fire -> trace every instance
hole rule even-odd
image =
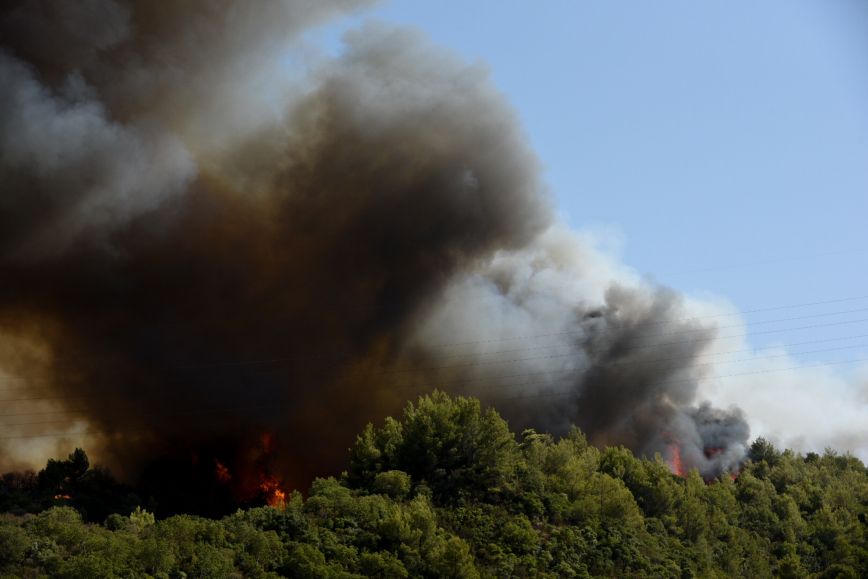
[[[285,508],[286,504],[286,493],[281,487],[280,481],[275,477],[271,475],[267,475],[263,474],[259,487],[262,494],[263,494],[268,505],[277,508]]]
[[[678,440],[672,433],[667,431],[662,433],[663,439],[667,446],[667,452],[668,456],[667,463],[672,474],[681,477],[686,477],[686,472],[683,464],[681,452],[681,446]]]
[[[667,463],[673,475],[686,478],[687,474],[682,457],[681,447],[677,440],[673,438],[667,432],[667,452],[668,456]],[[718,457],[727,450],[722,447],[707,447],[702,450],[705,458],[710,461]],[[732,481],[736,481],[739,471],[730,471],[726,473]],[[706,484],[713,484],[716,480],[716,476],[704,476]]]
[[[228,468],[222,463],[219,460],[215,459],[215,473],[218,481],[222,483],[228,483],[232,477],[230,472]]]
[[[73,497],[67,494],[57,494],[53,496],[54,500],[69,500]]]
[[[669,458],[668,464],[672,473],[680,477],[686,476],[682,462],[680,445],[676,442],[672,442],[668,444]]]
[[[274,438],[272,434],[268,432],[264,432],[261,437],[262,452],[267,455],[272,453],[274,444]]]
[[[268,465],[275,450],[275,439],[273,434],[267,431],[261,434],[260,441],[259,456],[257,460],[258,466],[258,478],[259,482],[258,487],[259,492],[269,506],[280,508],[285,508],[286,504],[286,492],[283,488],[282,481],[272,474],[270,474]]]
[[[706,459],[712,459],[717,456],[723,453],[725,449],[721,447],[708,447],[703,450]]]

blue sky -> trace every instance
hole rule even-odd
[[[756,330],[825,325],[801,330],[757,333],[751,340],[757,346],[868,334],[868,304],[868,33],[868,2],[856,0],[600,1],[495,2],[491,0],[420,2],[393,0],[323,32],[328,39],[338,38],[341,30],[369,19],[415,27],[468,60],[487,64],[495,83],[515,107],[545,167],[545,177],[561,213],[573,228],[615,232],[623,239],[622,256],[626,264],[664,284],[693,294],[723,296],[745,310],[863,296],[867,298],[745,315]],[[864,356],[868,347],[801,356],[804,361],[839,361]],[[822,316],[768,324],[764,321],[815,315]],[[856,338],[839,345],[859,344]]]

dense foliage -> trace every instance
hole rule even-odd
[[[479,401],[436,393],[408,406],[401,420],[388,419],[380,429],[369,425],[351,449],[349,468],[342,477],[315,480],[306,499],[294,492],[283,509],[266,507],[243,510],[217,521],[183,514],[155,521],[152,514],[139,508],[127,516],[112,514],[101,524],[89,524],[70,506],[56,506],[34,515],[6,515],[0,521],[0,577],[119,577],[140,576],[171,577],[360,577],[859,577],[868,567],[866,520],[868,513],[868,470],[858,459],[829,452],[804,456],[778,450],[761,438],[751,446],[750,459],[736,480],[725,477],[707,484],[695,471],[685,478],[675,477],[663,461],[639,459],[623,448],[596,449],[576,430],[560,440],[528,430],[516,438],[495,411],[481,408]],[[59,489],[70,473],[62,469]]]
[[[92,467],[86,454],[82,449],[77,449],[65,460],[50,459],[44,469],[37,473],[31,471],[4,473],[0,479],[0,512],[18,514],[39,512],[54,506],[64,505],[73,507],[88,521],[102,522],[108,516],[115,513],[129,513],[141,502],[131,488],[117,482],[108,471],[98,466]]]

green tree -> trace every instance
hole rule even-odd
[[[434,492],[435,501],[451,501],[464,496],[494,498],[511,494],[515,487],[520,454],[514,435],[510,432],[506,423],[493,409],[482,409],[478,400],[461,397],[452,398],[444,393],[437,391],[408,405],[400,424],[389,420],[382,429],[367,428],[351,450],[351,461],[347,480],[371,488],[376,474],[388,470],[401,470],[410,475],[414,481],[424,481]]]

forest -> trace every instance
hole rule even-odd
[[[107,470],[91,466],[85,452],[77,448],[66,460],[52,460],[38,473],[6,473],[0,485],[0,577],[382,577],[786,577],[859,578],[868,570],[868,469],[858,458],[833,452],[800,454],[778,449],[762,437],[752,442],[741,471],[705,481],[695,470],[678,477],[661,457],[641,458],[622,447],[595,448],[577,428],[560,438],[530,430],[514,434],[496,411],[473,399],[435,392],[407,405],[402,416],[366,427],[350,449],[345,471],[338,477],[319,478],[303,493],[294,490],[275,506],[245,507],[219,519],[181,513],[162,517],[133,488],[116,482]]]

